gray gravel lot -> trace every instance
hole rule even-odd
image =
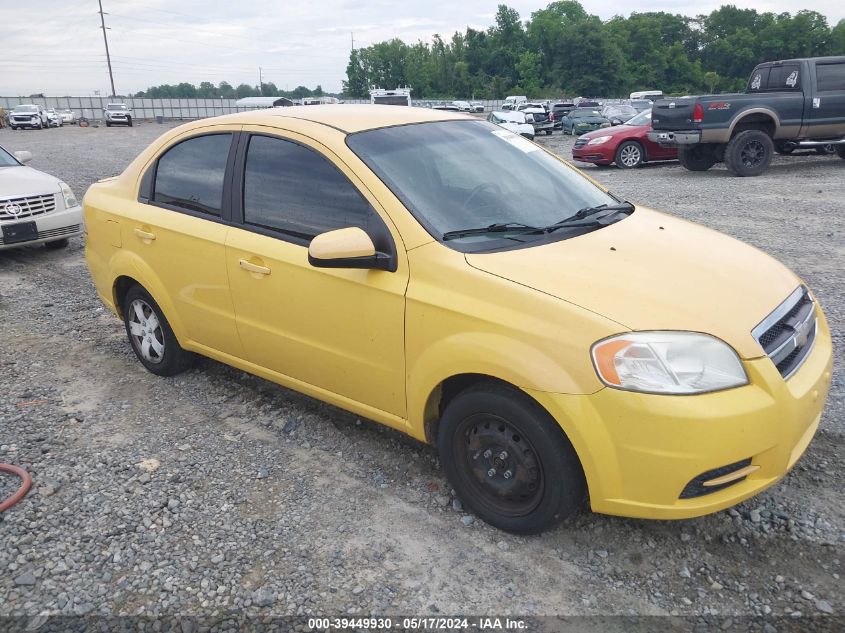
[[[36,483],[27,498],[0,518],[0,615],[65,614],[387,614],[504,613],[528,615],[653,614],[787,616],[790,623],[845,610],[841,576],[845,573],[845,477],[842,472],[845,390],[841,369],[845,315],[845,161],[835,157],[779,157],[765,175],[752,179],[733,178],[721,167],[695,175],[672,163],[627,171],[587,166],[585,172],[632,201],[680,215],[742,239],[774,255],[802,275],[820,298],[834,331],[838,370],[820,432],[795,470],[779,485],[734,509],[694,520],[675,522],[635,521],[586,513],[541,536],[526,538],[501,533],[463,512],[438,466],[435,451],[388,429],[210,360],[171,380],[148,374],[133,356],[120,323],[100,305],[87,274],[81,239],[59,253],[37,248],[0,252],[0,461],[26,465]],[[142,123],[132,128],[67,128],[33,132],[0,130],[0,143],[10,150],[29,149],[35,154],[32,164],[68,182],[80,196],[94,180],[116,174],[166,126]],[[556,135],[538,140],[569,159],[572,138]],[[11,479],[0,476],[0,498],[13,489]]]

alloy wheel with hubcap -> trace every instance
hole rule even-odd
[[[129,329],[133,345],[146,361],[157,364],[164,359],[165,345],[164,337],[158,317],[150,306],[143,299],[136,299],[130,304],[129,321]]]
[[[618,167],[623,168],[633,168],[639,166],[643,161],[643,151],[639,143],[632,141],[626,141],[619,146],[616,154],[615,161]]]

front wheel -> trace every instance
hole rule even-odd
[[[127,125],[130,127],[134,126],[133,125],[133,121],[131,117],[128,117],[127,121]]]
[[[624,169],[634,168],[640,166],[644,161],[644,154],[642,146],[637,141],[624,141],[618,148],[615,157],[615,162],[618,167]]]
[[[726,148],[724,158],[726,167],[736,176],[745,177],[751,177],[760,175],[767,169],[771,162],[774,151],[774,144],[770,136],[762,130],[751,129],[740,132],[730,140]]]
[[[710,169],[717,161],[717,156],[712,146],[707,144],[699,144],[688,147],[681,146],[678,150],[678,159],[681,165],[686,169],[692,171],[705,171]]]
[[[518,389],[495,383],[486,383],[471,387],[457,395],[447,406],[441,418],[437,441],[440,460],[450,482],[465,505],[487,523],[510,532],[526,534],[538,533],[581,509],[586,497],[586,483],[579,459],[559,425],[542,407]]]
[[[149,293],[137,284],[126,293],[122,307],[125,328],[132,347],[137,357],[147,370],[160,376],[172,376],[181,372],[189,367],[193,359],[192,355],[180,346],[161,309]]]

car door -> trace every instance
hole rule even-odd
[[[845,61],[818,61],[815,66],[816,78],[816,89],[812,98],[805,135],[811,138],[840,137],[845,136]]]
[[[155,298],[163,292],[177,313],[167,317],[179,320],[190,341],[205,347],[238,357],[242,354],[236,328],[225,262],[225,238],[229,229],[225,222],[229,211],[224,203],[229,166],[234,157],[235,130],[213,129],[199,133],[194,131],[173,141],[148,167],[142,178],[138,200],[126,205],[119,217],[122,249],[130,251],[145,275],[154,280],[155,287],[147,288]]]
[[[234,198],[242,225],[232,228],[227,240],[226,258],[237,323],[247,361],[292,379],[396,416],[405,417],[404,304],[409,272],[400,238],[375,199],[339,158],[325,147],[301,135],[258,128],[242,137],[238,153]],[[396,271],[312,267],[307,260],[310,240],[320,233],[352,226],[364,228],[380,251],[392,252],[396,260]]]

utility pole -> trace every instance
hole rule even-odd
[[[260,95],[263,96],[263,81],[262,70],[260,66],[258,67],[259,71],[259,85]]]
[[[103,33],[106,54],[110,80],[112,96],[116,96],[116,93],[114,85],[113,75],[107,38],[107,28],[104,22],[104,14],[102,7],[102,0],[98,0],[99,8],[99,12],[101,19],[101,26]]]
[[[354,52],[355,49],[354,44],[354,32],[351,32],[351,52]]]

